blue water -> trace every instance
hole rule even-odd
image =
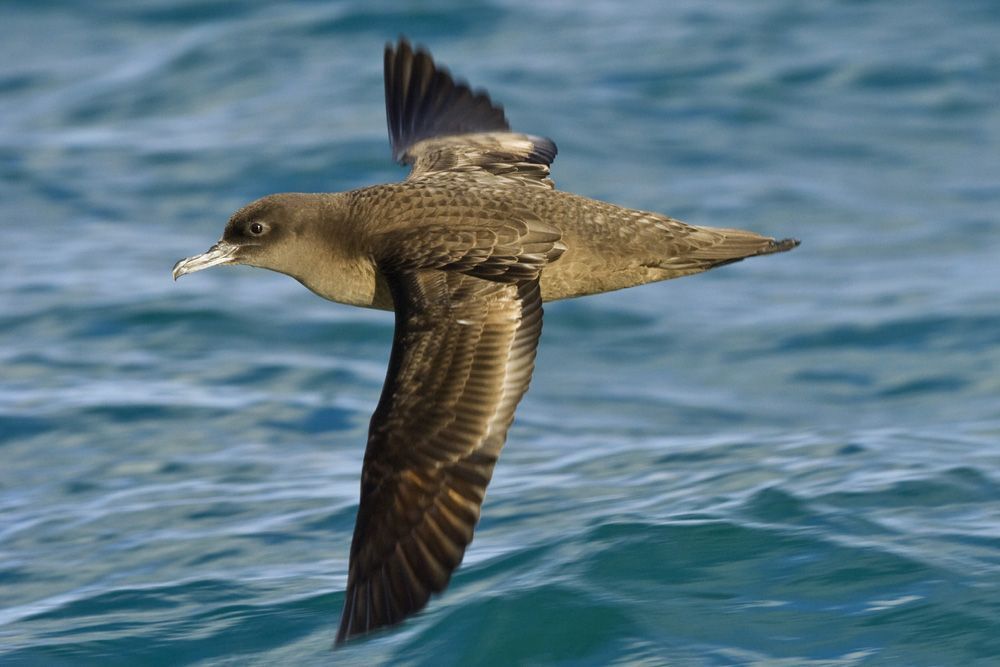
[[[0,420],[0,665],[356,664],[987,665],[1000,663],[1000,5],[995,0],[574,2],[142,2],[62,3],[10,0],[0,8]],[[488,494],[478,534],[448,592],[398,629],[329,652],[342,603],[367,422],[380,390],[391,337],[392,315],[326,303],[284,276],[245,268],[213,270],[172,283],[173,261],[206,249],[236,207],[272,191],[335,191],[403,177],[389,157],[382,107],[381,48],[400,32],[428,45],[439,59],[504,103],[516,128],[553,137],[561,149],[553,174],[561,188],[710,225],[737,226],[804,240],[800,249],[676,281],[548,306],[537,370]]]

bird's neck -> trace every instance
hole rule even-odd
[[[378,276],[374,261],[364,248],[357,246],[359,221],[354,219],[349,193],[311,195],[317,199],[310,208],[319,217],[318,224],[310,226],[317,236],[308,240],[305,249],[299,244],[296,256],[286,272],[319,296],[332,301],[353,306],[392,309],[391,298],[387,303],[388,293]]]

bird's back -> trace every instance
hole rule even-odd
[[[543,299],[549,301],[598,293],[694,274],[748,257],[788,250],[798,244],[794,241],[779,241],[745,230],[693,226],[657,213],[632,209],[554,189],[522,187],[491,175],[447,173],[354,191],[355,209],[368,233],[376,235],[385,231],[434,225],[437,229],[471,224],[488,229],[499,227],[515,219],[534,218],[558,230],[566,250],[560,258],[543,269],[541,280]]]

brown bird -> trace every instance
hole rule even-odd
[[[660,214],[630,209],[556,190],[548,174],[557,149],[552,140],[511,131],[502,108],[437,66],[428,53],[403,40],[385,47],[384,68],[387,120],[394,159],[412,168],[405,181],[339,193],[267,195],[233,214],[220,241],[203,254],[177,262],[173,278],[221,264],[246,264],[289,274],[317,294],[334,302],[395,311],[395,332],[385,384],[371,421],[362,472],[360,502],[352,544],[344,608],[336,642],[399,622],[425,606],[431,594],[443,591],[472,538],[484,496],[517,405],[528,387],[542,324],[542,302],[604,292],[693,274],[749,257],[786,251],[799,244],[795,239],[777,241],[748,231],[692,226]]]

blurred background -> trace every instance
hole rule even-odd
[[[571,2],[398,2],[116,1],[69,3],[10,0],[4,3],[0,67],[0,659],[3,665],[358,664],[986,665],[1000,660],[1000,7],[994,0]],[[515,129],[552,137],[561,149],[552,174],[560,188],[706,225],[743,227],[804,242],[791,254],[755,259],[695,277],[548,306],[537,368],[486,499],[480,529],[448,591],[403,626],[329,653],[342,602],[368,419],[381,389],[392,331],[392,315],[326,303],[285,276],[242,268],[218,269],[172,283],[172,263],[209,247],[236,207],[277,191],[337,191],[404,177],[389,156],[382,95],[382,47],[401,33],[428,47],[440,62],[502,102]]]

